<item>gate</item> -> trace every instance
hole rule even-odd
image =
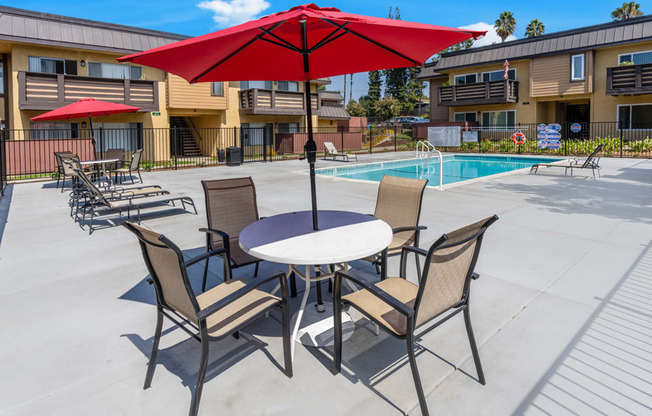
[[[243,162],[258,162],[271,160],[272,150],[274,147],[274,138],[272,126],[267,126],[265,127],[241,127],[241,149],[243,160]]]

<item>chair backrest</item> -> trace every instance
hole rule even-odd
[[[470,282],[479,253],[484,231],[499,218],[495,215],[475,223],[443,235],[431,246],[426,257],[424,269],[419,284],[419,290],[415,304],[415,310],[416,318],[415,327],[418,327],[467,298],[469,292]]]
[[[143,257],[155,287],[157,300],[160,306],[174,310],[193,322],[197,323],[197,313],[199,309],[194,292],[191,286],[187,275],[184,257],[181,251],[177,246],[164,236],[128,221],[123,225],[138,237]]]
[[[331,153],[337,153],[337,151],[335,147],[332,143],[333,142],[324,142],[324,145],[328,152]]]
[[[255,187],[251,176],[242,178],[202,181],[205,195],[208,227],[226,232],[229,236],[232,244],[237,244],[240,232],[248,225],[259,220]],[[216,249],[223,248],[222,238],[211,234],[211,248]]]
[[[76,154],[69,151],[63,151],[61,152],[53,152],[54,154],[59,174],[60,173],[64,173],[64,166],[62,160],[62,158],[68,158],[72,157],[75,158],[79,158]]]
[[[62,168],[63,173],[67,176],[77,176],[75,169],[81,169],[81,164],[80,166],[79,159],[74,155],[70,156],[68,155],[61,155],[60,157]]]
[[[140,163],[142,155],[143,149],[137,149],[132,155],[132,157],[130,165],[130,170],[133,171],[137,171],[139,168]]]
[[[104,154],[104,159],[117,159],[121,161],[124,160],[124,156],[125,152],[124,149],[116,148],[112,149],[108,149]]]
[[[584,168],[588,167],[592,160],[597,154],[599,152],[600,152],[604,145],[603,144],[599,144],[594,150],[587,158],[584,162],[581,167]]]
[[[382,180],[379,186],[374,216],[388,223],[392,229],[402,227],[417,226],[419,221],[423,194],[428,180],[405,178],[385,175]],[[415,232],[409,232],[411,235]]]

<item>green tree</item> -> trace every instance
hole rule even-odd
[[[508,37],[514,33],[516,24],[515,19],[512,13],[513,12],[505,11],[499,15],[499,18],[495,22],[494,26],[498,35],[502,40],[503,43]]]
[[[537,19],[533,19],[528,25],[526,28],[524,36],[528,38],[539,36],[544,34],[545,32],[545,28],[544,24]]]
[[[350,116],[355,117],[365,117],[367,114],[366,108],[355,100],[356,99],[351,99],[347,105],[346,110]]]
[[[380,71],[369,71],[368,94],[371,99],[376,101],[380,99],[382,94],[382,86],[383,82],[382,75]]]
[[[641,16],[644,14],[640,9],[640,4],[632,1],[628,3],[624,2],[622,6],[617,8],[611,13],[611,17],[615,20],[624,20]]]
[[[365,110],[367,116],[374,116],[376,115],[373,107],[376,102],[378,102],[378,100],[374,99],[370,96],[366,95],[361,97],[360,96],[359,103]]]
[[[397,99],[390,97],[385,97],[373,104],[374,113],[378,116],[385,120],[395,117],[399,116],[401,111],[401,103]]]
[[[382,71],[385,79],[385,96],[393,97],[404,105],[408,102],[407,85],[409,80],[407,68],[395,68]],[[399,7],[394,8],[390,7],[389,14],[389,19],[401,20]]]

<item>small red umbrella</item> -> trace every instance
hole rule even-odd
[[[312,111],[309,81],[323,77],[382,69],[421,66],[430,56],[447,47],[471,38],[477,38],[487,33],[344,13],[335,8],[321,8],[313,4],[308,4],[209,34],[189,39],[119,58],[120,62],[128,61],[161,69],[180,76],[191,83],[214,81],[260,80],[281,80],[304,81],[309,138],[305,148],[310,166],[311,188],[314,229],[318,229],[314,167],[316,148],[312,133]]]
[[[72,119],[85,117],[89,117],[89,127],[92,136],[92,116],[104,116],[138,111],[142,108],[128,105],[103,101],[92,98],[84,98],[76,102],[31,118],[32,121],[44,121],[53,120]],[[92,142],[95,148],[95,141],[93,137]]]

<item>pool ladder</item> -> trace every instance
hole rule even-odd
[[[430,161],[431,157],[436,153],[438,155],[440,164],[439,175],[439,190],[443,191],[443,158],[441,152],[436,149],[435,146],[427,141],[423,140],[416,143],[416,157],[421,158],[425,157],[426,159],[425,163],[421,167],[419,174],[419,178],[421,179],[424,171]]]

